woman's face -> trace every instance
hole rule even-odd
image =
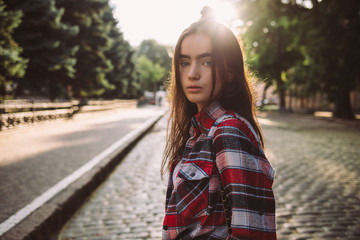
[[[200,112],[206,104],[209,103],[213,87],[212,76],[212,50],[210,38],[205,34],[198,32],[188,36],[182,41],[179,59],[179,64],[180,80],[183,91],[189,101],[196,104]],[[216,97],[220,91],[221,87],[221,81],[217,76],[213,96]]]

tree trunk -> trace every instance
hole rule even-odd
[[[286,110],[285,92],[285,90],[284,83],[280,80],[278,84],[279,90],[280,105],[279,108],[280,106],[279,110],[282,112],[285,112]]]
[[[157,82],[153,82],[153,86],[154,100],[155,105],[157,105],[157,100],[156,96],[157,90]]]
[[[281,56],[282,56],[282,41],[283,43],[282,38],[280,34],[279,37],[277,47],[277,67],[275,75],[279,96],[279,101],[280,99],[279,106],[279,111],[282,112],[286,112],[286,106],[285,95],[285,91],[286,91],[284,82],[282,81],[281,72],[282,74],[281,63],[283,60]]]
[[[266,94],[268,89],[271,85],[271,82],[266,82],[263,90],[261,103],[261,107],[264,107],[266,98]]]
[[[293,112],[292,103],[293,103],[293,99],[295,94],[294,95],[295,90],[293,90],[290,86],[289,91],[289,103],[288,110],[289,112]]]
[[[279,111],[281,112],[285,112],[286,110],[285,93],[285,87],[284,83],[281,78],[281,71],[279,71],[279,72],[276,79],[278,91],[279,97]]]
[[[335,110],[333,114],[334,117],[345,119],[354,119],[354,114],[352,110],[350,99],[350,92],[349,90],[345,90],[340,92],[336,99],[335,106]]]
[[[6,92],[5,79],[4,81],[0,83],[0,101],[5,99],[6,97]],[[1,78],[0,82],[2,80]]]

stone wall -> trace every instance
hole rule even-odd
[[[138,101],[136,100],[91,100],[81,101],[77,100],[69,101],[62,101],[60,100],[52,102],[39,100],[7,100],[0,104],[0,130],[8,129],[16,127],[20,125],[29,124],[36,122],[44,121],[62,118],[70,118],[76,114],[110,110],[120,108],[136,108]]]

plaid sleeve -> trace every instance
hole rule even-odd
[[[173,184],[172,175],[172,171],[171,171],[168,178],[168,184],[166,192],[165,208],[165,212],[166,212],[169,204],[169,199],[170,201],[171,194],[173,190]]]
[[[276,239],[275,216],[275,201],[272,189],[272,185],[274,176],[274,171],[257,142],[253,132],[249,129],[248,124],[239,119],[232,118],[225,120],[218,125],[214,133],[213,142],[214,151],[216,155],[216,164],[220,174],[220,178],[224,189],[225,194],[230,206],[231,228],[232,231],[230,239]]]

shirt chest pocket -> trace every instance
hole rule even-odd
[[[179,172],[179,183],[177,187],[176,194],[176,210],[178,214],[182,214],[184,217],[188,216],[192,218],[200,215],[205,212],[208,206],[209,186],[210,178],[213,166],[213,164],[209,163],[201,164],[201,165],[194,163],[183,163]]]

